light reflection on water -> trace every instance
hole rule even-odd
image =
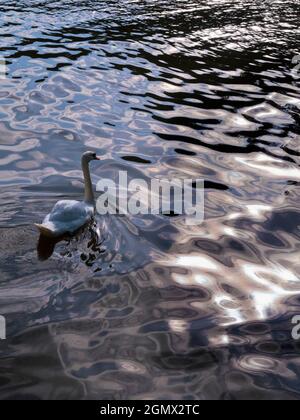
[[[0,267],[0,314],[6,316],[8,340],[0,342],[0,398],[187,398],[205,399],[210,398],[299,398],[299,343],[291,339],[291,318],[300,311],[299,254],[299,82],[292,75],[292,58],[299,53],[299,2],[219,1],[89,1],[73,2],[62,0],[55,3],[22,0],[16,5],[0,0],[0,54],[6,58],[8,73],[0,86]],[[71,241],[58,244],[51,259],[40,263],[36,253],[37,234],[32,224],[41,221],[57,200],[62,198],[81,199],[82,187],[79,160],[81,152],[95,148],[103,160],[99,166],[93,166],[94,183],[102,177],[115,177],[118,171],[127,170],[131,178],[150,179],[157,176],[205,178],[205,223],[192,228],[176,217],[97,217],[103,241],[100,252],[91,250],[89,233],[85,232]]]

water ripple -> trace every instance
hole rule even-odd
[[[299,155],[299,83],[292,73],[294,56],[299,55],[299,3],[290,1],[214,0],[208,3],[201,0],[55,1],[21,0],[17,2],[0,1],[0,56],[6,59],[7,73],[0,86],[0,266],[0,314],[6,315],[8,338],[0,344],[0,398],[69,399],[254,399],[299,399],[299,343],[291,338],[292,316],[300,312],[299,257]],[[60,198],[81,199],[83,190],[79,158],[83,150],[94,148],[102,157],[102,165],[93,167],[94,182],[104,177],[115,178],[118,170],[127,170],[130,178],[177,177],[205,180],[205,222],[191,229],[179,217],[97,217],[96,223],[101,233],[101,244],[92,247],[88,230],[70,241],[57,244],[52,257],[44,262],[38,260],[36,252],[37,234],[33,228]]]

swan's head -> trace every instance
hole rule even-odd
[[[89,152],[84,153],[82,156],[82,161],[85,162],[89,163],[90,162],[94,160],[100,160],[100,156],[99,158],[95,152],[87,151]]]

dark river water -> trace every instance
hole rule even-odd
[[[0,78],[0,314],[6,318],[7,340],[0,340],[0,399],[239,399],[300,399],[300,342],[292,338],[292,317],[300,314],[300,205],[300,129],[300,82],[296,65],[300,62],[299,1],[229,0],[132,0],[86,1],[0,0],[0,56],[6,61],[6,72]],[[122,170],[134,177],[149,179],[160,176],[205,179],[205,220],[200,226],[187,226],[180,217],[154,216],[96,216],[103,240],[100,251],[90,252],[88,231],[69,242],[59,242],[52,257],[44,262],[38,260],[36,250],[38,235],[33,223],[40,223],[58,199],[82,199],[80,155],[88,149],[97,151],[103,161],[92,164],[93,182]]]

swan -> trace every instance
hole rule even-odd
[[[91,220],[95,214],[95,201],[92,184],[89,167],[89,163],[94,160],[101,160],[94,152],[87,152],[82,155],[82,169],[84,178],[85,192],[84,201],[82,202],[71,200],[65,200],[57,202],[50,214],[46,216],[42,224],[35,224],[42,235],[51,238],[57,238],[67,234],[73,234]]]

